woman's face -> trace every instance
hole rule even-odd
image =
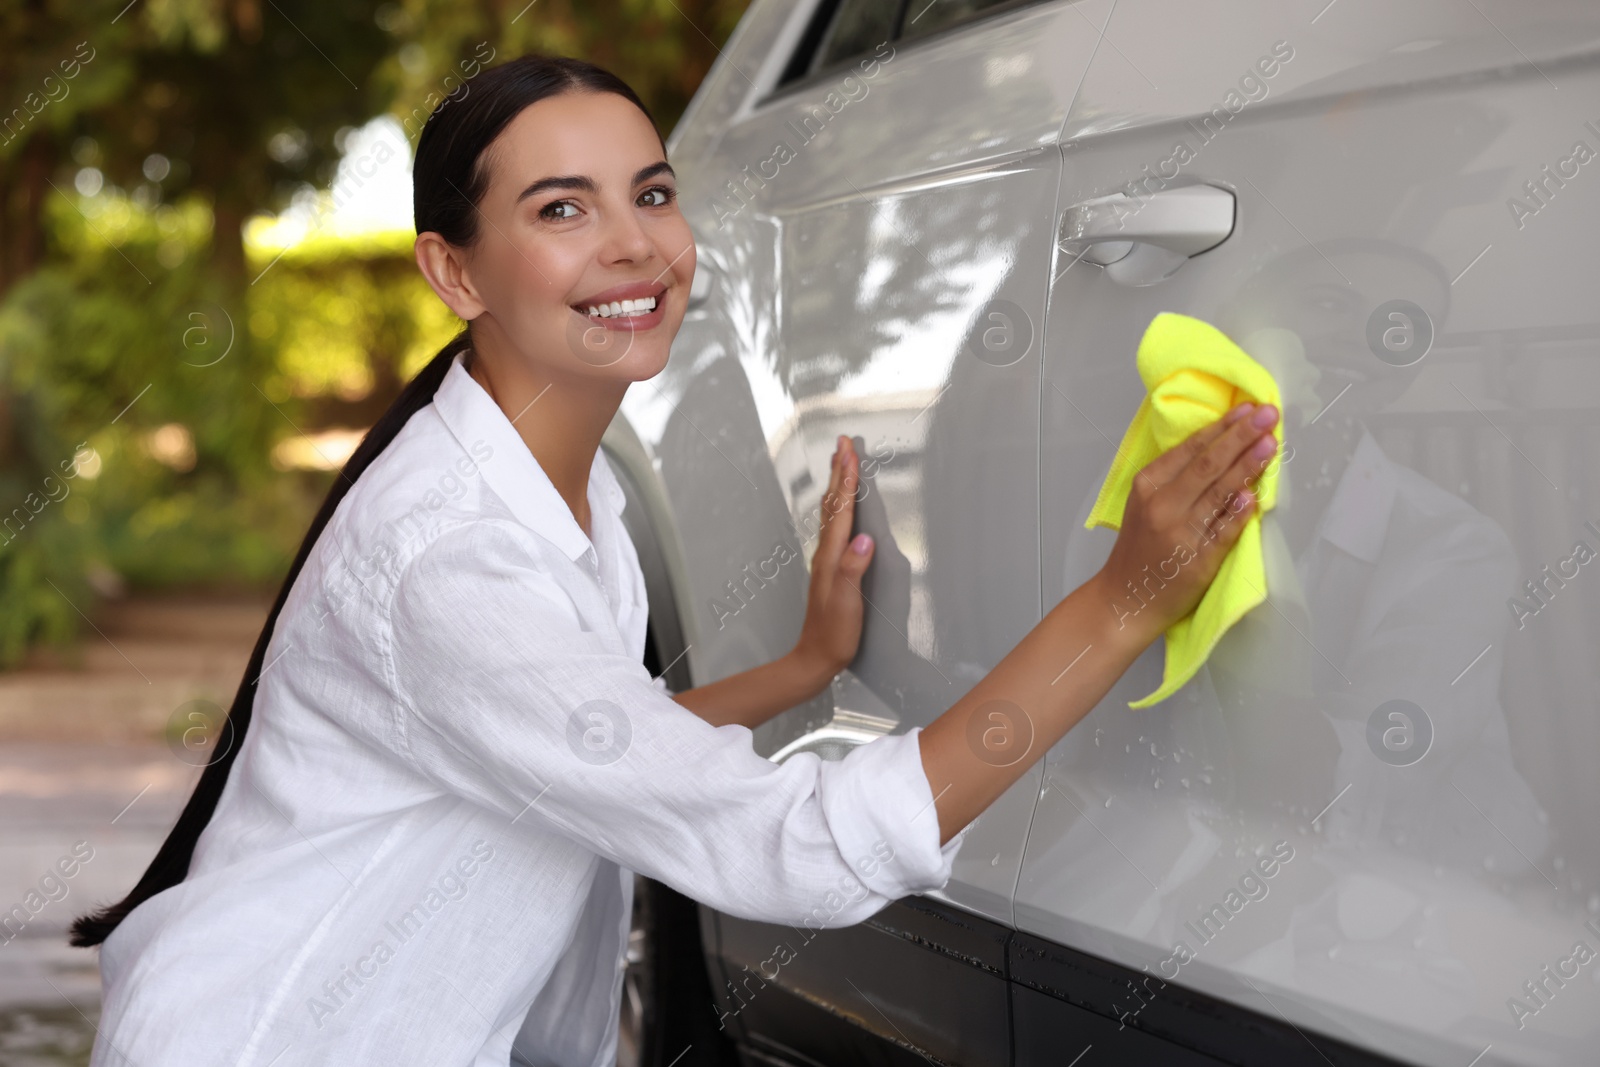
[[[617,94],[583,92],[550,97],[525,108],[491,144],[484,157],[491,179],[480,206],[478,242],[465,252],[465,271],[478,306],[465,308],[479,346],[510,352],[549,378],[602,378],[623,383],[651,378],[665,366],[673,337],[681,324],[696,263],[695,242],[678,205],[676,181],[651,122],[635,105]],[[632,311],[616,306],[629,299],[638,302]]]

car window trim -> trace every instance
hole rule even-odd
[[[751,114],[759,113],[772,104],[841,76],[854,67],[863,58],[874,54],[869,51],[852,55],[787,82],[783,80],[795,66],[795,61],[804,50],[809,57],[814,56],[840,3],[833,3],[824,18],[821,3],[780,76],[780,84],[769,90],[751,106]],[[971,18],[919,37],[907,40],[901,36],[901,20],[906,17],[908,6],[916,0],[900,0],[894,31],[890,39],[898,51],[903,48],[917,50],[927,44],[1026,9],[1052,3],[1075,3],[1079,0],[1008,0],[985,9]]]

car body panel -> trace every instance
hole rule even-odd
[[[1600,9],[1576,1],[1309,5],[1089,0],[1024,5],[817,75],[772,93],[815,5],[753,3],[668,144],[700,255],[695,298],[663,373],[631,389],[606,444],[628,469],[660,542],[656,566],[678,607],[683,676],[701,685],[782,655],[797,637],[833,436],[854,433],[867,464],[857,524],[878,539],[862,653],[827,693],[753,731],[758,753],[820,752],[931,722],[1103,560],[1114,535],[1082,524],[1142,390],[1132,360],[1140,333],[1159,310],[1213,321],[1275,371],[1291,408],[1279,508],[1269,517],[1272,597],[1225,638],[1209,666],[1171,700],[1135,713],[1125,703],[1157,688],[1164,650],[1158,641],[1084,721],[969,829],[949,884],[925,900],[1014,930],[1003,978],[928,934],[929,983],[896,981],[918,958],[880,925],[823,932],[764,992],[789,1042],[805,1043],[808,1010],[960,1057],[971,1013],[933,1009],[970,983],[972,1005],[1006,991],[1019,1063],[1057,1034],[1135,1033],[1234,1063],[1269,1063],[1294,1032],[1315,1062],[1364,1062],[1356,1047],[1427,1064],[1582,1062],[1596,1044],[1600,964],[1575,963],[1577,944],[1600,947],[1600,782],[1590,764],[1600,745],[1600,586],[1578,544],[1600,552],[1600,314],[1591,295],[1600,269],[1600,167],[1575,149],[1600,150]],[[1061,215],[1086,199],[1205,183],[1235,199],[1234,231],[1162,280],[1138,286],[1056,240]],[[1206,1005],[1187,1015],[1108,996],[1105,981],[1058,989],[1014,969],[1018,949],[1019,945],[1103,960],[1124,985],[1153,974]],[[724,982],[740,981],[770,956],[770,928],[706,913],[706,943]],[[753,1043],[767,1040],[759,996],[731,1025]],[[1231,1046],[1192,1020],[1231,1011],[1242,1021]]]
[[[1544,177],[1582,141],[1600,150],[1599,12],[1591,5],[1384,5],[1342,0],[1316,22],[1265,2],[1214,9],[1124,0],[1106,31],[1120,51],[1097,53],[1065,131],[1062,205],[1135,186],[1142,196],[1191,182],[1227,187],[1238,197],[1235,233],[1154,286],[1132,287],[1062,253],[1047,323],[1042,458],[1046,601],[1062,596],[1097,568],[1115,535],[1082,525],[1123,428],[1144,392],[1129,357],[1156,311],[1183,311],[1217,324],[1276,372],[1294,411],[1285,429],[1289,497],[1263,521],[1293,547],[1284,582],[1218,646],[1209,666],[1167,702],[1136,712],[1125,705],[1159,685],[1163,648],[1159,641],[1047,759],[1047,785],[1032,826],[1017,899],[1017,928],[1421,1064],[1465,1064],[1489,1049],[1518,1063],[1582,1063],[1600,1039],[1599,986],[1545,981],[1540,969],[1600,943],[1595,788],[1595,658],[1600,582],[1582,583],[1573,542],[1600,549],[1596,424],[1600,191],[1580,192],[1591,168],[1571,163],[1559,184]],[[1407,301],[1432,321],[1432,348],[1382,360],[1372,343],[1425,325],[1386,317],[1393,301]],[[1251,867],[1280,844],[1294,856],[1266,879]],[[1265,77],[1255,65],[1284,42],[1293,57]],[[1386,737],[1420,746],[1420,757],[1389,749]],[[1565,583],[1540,578],[1559,558]],[[1522,185],[1545,180],[1542,203]],[[1525,586],[1545,581],[1543,605]]]

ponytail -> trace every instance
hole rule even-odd
[[[470,331],[464,329],[428,363],[364,437],[341,471],[315,517],[281,587],[246,668],[245,674],[201,777],[172,830],[138,883],[124,900],[73,921],[69,944],[83,948],[100,944],[138,904],[185,879],[198,838],[214,812],[248,728],[266,651],[282,608],[316,541],[356,479],[384,450],[416,412],[430,404],[457,354],[470,347]]]
[[[418,233],[436,232],[457,249],[476,243],[478,208],[490,181],[483,153],[520,111],[539,100],[569,92],[609,92],[625,97],[650,118],[648,109],[626,83],[608,71],[578,59],[529,53],[471,77],[462,96],[445,98],[431,114],[419,138],[413,170],[415,226]],[[213,815],[247,731],[267,647],[288,594],[325,526],[354,482],[386,448],[415,413],[430,404],[457,355],[471,348],[470,328],[461,330],[416,376],[363,439],[335,481],[309,529],[276,598],[208,762],[187,804],[145,873],[125,899],[74,920],[69,943],[80,948],[101,944],[140,903],[182,882],[187,875],[198,839]]]

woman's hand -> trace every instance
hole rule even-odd
[[[861,636],[864,602],[859,586],[874,551],[871,537],[861,534],[862,552],[852,548],[850,537],[860,464],[849,439],[841,437],[835,451],[829,486],[823,497],[819,545],[813,557],[806,613],[798,643],[788,654],[761,666],[673,695],[674,700],[714,726],[737,724],[753,730],[783,711],[808,701],[826,689],[834,677],[854,659]]]
[[[853,541],[850,537],[859,482],[859,459],[849,438],[841,435],[836,444],[829,485],[822,499],[822,521],[818,546],[813,556],[806,611],[802,631],[792,655],[830,680],[856,657],[862,629],[865,605],[859,585],[875,551],[872,537],[862,532]]]
[[[1155,459],[1135,476],[1115,546],[1097,578],[1115,602],[1130,604],[1118,617],[1153,639],[1196,607],[1257,504],[1254,488],[1278,446],[1271,432],[1279,413],[1272,405],[1242,404]],[[1138,600],[1130,600],[1130,590],[1137,590]]]

